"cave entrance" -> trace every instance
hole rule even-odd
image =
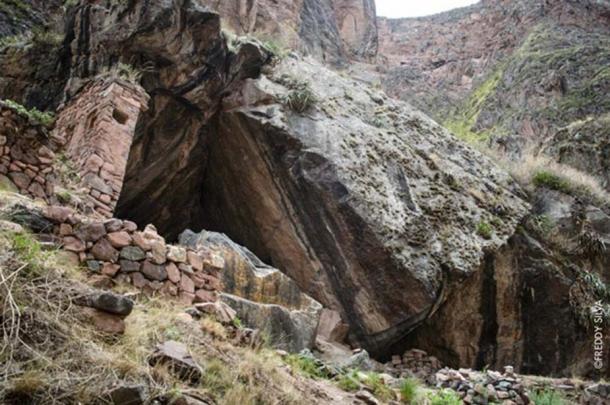
[[[224,142],[219,131],[219,113],[207,120],[201,112],[184,101],[164,94],[153,95],[149,110],[141,116],[136,127],[134,139],[130,152],[122,190],[115,212],[117,217],[134,221],[141,227],[152,223],[168,241],[175,241],[184,230],[189,229],[198,232],[205,230],[225,233],[237,243],[247,247],[266,263],[273,266],[273,261],[259,237],[260,233],[253,222],[245,206],[263,194],[257,189],[247,188],[242,181],[243,170],[250,170],[247,156],[240,151],[241,147]]]

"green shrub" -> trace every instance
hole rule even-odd
[[[235,317],[232,322],[233,326],[239,329],[241,329],[243,326],[243,324],[240,318],[239,317]]]
[[[395,395],[393,390],[388,386],[385,383],[381,377],[378,373],[371,372],[366,374],[366,378],[362,382],[371,389],[374,395],[378,398],[385,401],[389,400],[394,399]]]
[[[46,112],[42,112],[35,108],[29,110],[22,105],[12,100],[1,100],[5,105],[15,110],[17,113],[35,123],[37,123],[47,127],[52,125],[55,119],[53,114]]]
[[[416,379],[410,378],[403,381],[400,386],[401,402],[405,404],[416,404],[417,402],[419,387],[419,383]]]
[[[569,193],[572,188],[570,183],[567,179],[548,171],[542,170],[535,173],[532,179],[533,184],[538,187],[544,187],[562,192]]]
[[[544,235],[548,235],[552,230],[554,226],[553,220],[547,215],[543,214],[541,215],[536,215],[531,217],[530,222],[534,229]]]
[[[478,234],[485,239],[491,239],[491,238],[493,234],[493,229],[491,225],[486,222],[482,221],[477,224],[477,229],[476,227],[477,234]]]
[[[309,83],[305,81],[301,81],[293,79],[284,79],[281,83],[290,89],[291,89],[289,93],[281,98],[282,103],[297,113],[304,113],[313,107],[316,103],[317,99]]]
[[[306,355],[300,354],[293,354],[295,355],[290,355],[285,358],[285,362],[290,365],[293,369],[310,378],[317,379],[326,379],[330,378],[329,373],[317,362],[315,358]]]
[[[530,398],[535,405],[567,405],[568,403],[563,395],[559,393],[547,389],[539,391],[535,391],[530,394]]]
[[[352,371],[352,372],[340,375],[337,381],[338,386],[345,391],[351,392],[359,390],[360,384],[358,376],[356,372]]]
[[[10,233],[9,237],[13,249],[16,254],[17,260],[25,266],[24,269],[27,274],[35,276],[38,275],[44,264],[45,258],[44,252],[42,250],[39,242],[29,233]]]
[[[288,50],[280,45],[279,43],[274,40],[270,39],[271,40],[266,40],[262,42],[264,49],[273,55],[273,57],[280,61],[284,59],[288,54]]]
[[[428,395],[428,399],[430,400],[430,405],[462,405],[462,401],[456,392],[448,389],[444,389],[444,390],[433,392]]]

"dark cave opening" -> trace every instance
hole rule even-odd
[[[154,94],[151,100],[150,108],[138,121],[136,132],[129,156],[123,187],[116,209],[116,217],[135,221],[140,228],[152,223],[167,241],[176,241],[181,233],[187,229],[197,232],[204,230],[223,233],[237,243],[246,247],[257,255],[264,263],[273,266],[273,260],[262,242],[258,237],[259,233],[244,207],[251,202],[239,192],[242,187],[239,171],[248,169],[248,162],[240,160],[239,153],[231,154],[220,140],[219,113],[206,120],[201,112],[189,104],[167,94]],[[247,192],[252,199],[261,198],[265,191]],[[230,214],[225,211],[231,206]],[[239,170],[232,169],[237,164]]]

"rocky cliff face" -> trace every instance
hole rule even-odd
[[[338,313],[349,326],[349,342],[383,358],[417,345],[455,366],[499,367],[509,362],[522,371],[553,374],[588,373],[590,355],[583,337],[590,326],[584,314],[593,302],[609,298],[597,281],[610,279],[607,252],[598,248],[608,241],[608,212],[563,194],[525,193],[507,173],[415,108],[324,66],[375,55],[377,38],[373,1],[181,1],[79,2],[67,12],[65,38],[54,42],[61,56],[47,76],[29,68],[18,74],[21,53],[13,46],[1,47],[0,65],[12,67],[0,79],[2,97],[15,97],[29,105],[70,104],[91,79],[112,74],[140,83],[151,101],[128,127],[133,138],[114,215],[145,225],[151,223],[171,241],[186,229],[221,231],[246,248],[240,254],[226,253],[236,273],[225,278],[231,292],[255,299],[265,295],[259,291],[282,290],[281,297],[254,308],[252,303],[229,299],[258,322],[277,312],[277,302],[291,309],[298,288]],[[570,10],[582,10],[602,22],[601,5],[568,2],[565,9],[535,1],[492,2],[435,17],[402,21],[381,20],[382,55],[393,68],[387,75],[390,89],[439,118],[447,110],[455,122],[461,104],[482,79],[485,98],[476,98],[474,116],[468,115],[469,133],[481,125],[518,128],[524,114],[500,114],[502,102],[515,104],[522,93],[534,110],[549,106],[547,93],[536,98],[528,92],[540,70],[558,57],[547,58],[525,82],[517,80],[523,67],[556,44],[543,25],[533,28],[544,15],[561,23],[553,34],[584,30],[587,38],[607,39],[602,29],[564,27],[582,18]],[[594,136],[602,151],[574,146],[575,133],[590,126],[604,135],[606,128],[595,119],[576,123],[555,136],[547,151],[573,160],[575,148],[602,174],[606,163],[603,137]],[[274,56],[270,45],[222,33],[222,28],[268,40],[278,37],[319,59],[305,58],[295,53]],[[598,79],[579,82],[571,88],[592,92],[602,104],[597,111],[589,104],[577,110],[593,114],[604,111],[605,72]],[[294,280],[275,276],[259,282],[248,271],[266,269],[247,260],[250,251]],[[576,52],[602,64],[606,48],[588,43]],[[565,74],[592,73],[588,66],[579,68],[569,46]],[[297,319],[284,330],[295,331],[303,318],[281,311],[280,320]],[[562,94],[562,79],[548,81],[549,94]],[[541,49],[522,38],[536,34],[544,38]],[[549,228],[570,238],[555,240],[546,233]],[[489,83],[483,79],[500,65],[504,68]],[[298,347],[313,340],[311,324]],[[34,61],[43,60],[45,53],[28,50]],[[425,42],[433,26],[441,34]],[[494,38],[481,49],[481,38]]]
[[[606,2],[590,1],[510,1],[490,0],[468,7],[425,18],[392,20],[379,19],[381,60],[389,65],[384,87],[392,94],[407,100],[431,115],[464,139],[479,141],[492,141],[510,153],[521,152],[525,146],[541,144],[558,159],[596,176],[608,186],[607,153],[609,135],[607,131],[596,129],[604,122],[609,103],[606,89],[610,86],[607,73],[610,8]],[[579,136],[565,136],[566,129],[573,125],[579,126]],[[599,121],[600,125],[583,126],[578,124],[582,120]],[[568,155],[580,156],[584,159],[570,159]]]
[[[239,35],[251,35],[264,40],[269,40],[282,46],[300,50],[328,63],[336,65],[345,64],[352,58],[372,59],[377,53],[377,34],[376,13],[374,0],[315,0],[279,1],[262,0],[248,1],[242,0],[218,1],[203,0],[202,3],[223,15],[224,27]]]

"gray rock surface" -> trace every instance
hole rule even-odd
[[[430,119],[409,107],[328,70],[314,62],[289,59],[276,68],[270,76],[248,82],[242,90],[227,97],[217,127],[219,134],[210,144],[209,166],[204,183],[204,212],[208,213],[209,229],[220,229],[293,278],[301,288],[326,306],[339,310],[351,326],[350,337],[377,355],[402,338],[435,310],[452,281],[467,277],[477,272],[485,250],[496,249],[506,241],[528,209],[518,189],[509,177],[479,153],[463,145]],[[304,114],[295,113],[277,101],[295,92],[295,81],[308,81],[318,101]],[[491,239],[482,238],[476,231],[480,223],[495,223]],[[245,162],[231,166],[225,162]]]
[[[301,310],[291,310],[278,305],[259,303],[228,294],[221,294],[220,299],[236,311],[238,317],[246,327],[258,329],[269,339],[268,341],[273,347],[291,352],[298,352],[304,349],[313,347],[321,305],[314,303],[308,308]]]

